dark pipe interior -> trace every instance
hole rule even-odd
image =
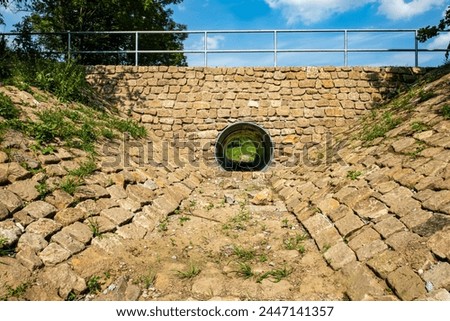
[[[273,156],[273,145],[269,134],[261,127],[255,124],[247,122],[240,122],[227,126],[219,135],[215,147],[215,156],[217,161],[222,168],[228,171],[261,171],[266,169],[271,163]]]

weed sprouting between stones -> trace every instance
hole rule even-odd
[[[183,271],[177,271],[177,274],[179,278],[184,279],[191,279],[195,277],[200,274],[201,270],[201,269],[194,264],[191,264],[187,270]]]

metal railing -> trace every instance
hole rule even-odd
[[[139,66],[139,55],[144,54],[199,54],[203,56],[203,66],[209,66],[209,56],[217,54],[255,53],[269,54],[273,55],[273,66],[277,68],[280,54],[290,53],[329,53],[342,54],[343,65],[348,67],[349,61],[349,54],[354,53],[410,53],[414,55],[414,66],[419,67],[419,57],[420,53],[431,52],[447,52],[449,48],[420,48],[417,36],[418,34],[418,29],[295,29],[290,30],[217,30],[177,31],[92,31],[88,32],[78,31],[70,31],[54,33],[28,33],[29,36],[51,35],[67,37],[67,49],[57,53],[65,55],[69,58],[76,55],[99,54],[129,54],[134,55],[134,65]],[[140,37],[149,34],[181,34],[186,35],[188,39],[192,35],[197,35],[201,36],[202,43],[201,48],[173,50],[146,50],[140,49]],[[108,50],[77,50],[73,44],[73,38],[82,35],[131,35],[134,39],[134,49]],[[271,36],[272,45],[268,48],[234,49],[226,49],[208,48],[208,40],[218,35],[230,35],[228,34],[242,35],[263,34]],[[307,34],[339,34],[341,38],[341,45],[337,48],[310,48],[306,47],[292,48],[284,48],[278,44],[281,35],[292,34],[304,35]],[[351,47],[349,44],[349,37],[353,34],[363,34],[361,33],[380,34],[391,34],[396,33],[410,36],[409,45],[403,48],[378,48],[374,47],[370,48],[365,48]],[[8,32],[10,33],[0,33],[0,36],[17,36],[21,33]]]

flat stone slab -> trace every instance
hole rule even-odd
[[[377,232],[372,228],[366,228],[356,236],[352,237],[348,243],[349,247],[356,251],[360,248],[372,242],[381,238],[378,232]]]
[[[80,200],[94,199],[96,200],[102,198],[109,197],[110,195],[108,191],[103,187],[102,186],[93,184],[94,185],[88,185],[79,187],[76,191],[74,195],[74,197]]]
[[[61,224],[56,222],[53,220],[46,218],[42,218],[37,220],[37,221],[30,224],[26,227],[26,232],[38,234],[42,236],[46,239],[58,231],[62,228]]]
[[[366,266],[362,263],[355,261],[345,266],[341,271],[343,277],[342,279],[345,283],[347,287],[346,293],[352,301],[371,300],[378,298],[384,299],[387,294],[385,283],[374,275],[374,273]]]
[[[303,224],[311,236],[314,238],[323,230],[330,228],[334,227],[333,226],[329,220],[322,214],[316,214],[303,222]]]
[[[72,292],[75,294],[79,294],[87,290],[87,288],[85,280],[79,276],[71,269],[69,265],[64,263],[57,266],[48,268],[43,274],[42,277],[43,282],[50,284],[54,288],[55,288],[58,295],[63,299],[67,299],[69,294]]]
[[[125,239],[143,239],[145,236],[147,232],[144,228],[133,222],[134,223],[127,224],[122,226],[117,229],[116,233],[120,236]]]
[[[26,232],[26,233],[22,234],[18,242],[17,249],[20,250],[27,248],[31,248],[32,249],[36,252],[41,252],[44,248],[48,246],[48,243],[42,235],[40,234]]]
[[[84,219],[86,215],[86,212],[81,209],[77,208],[67,208],[60,211],[56,214],[54,218],[56,222],[57,222],[64,226],[67,226],[77,221],[80,221]]]
[[[113,185],[106,188],[112,199],[124,199],[128,197],[128,195],[124,188],[121,186],[117,185]]]
[[[9,212],[14,213],[24,205],[23,201],[15,194],[13,192],[6,190],[0,189],[0,203],[1,203],[7,208]]]
[[[6,239],[6,241],[4,245],[8,246],[14,244],[18,241],[21,234],[22,234],[22,230],[11,220],[6,220],[8,221],[1,221],[0,224],[0,238],[5,239]]]
[[[64,261],[68,259],[71,255],[70,251],[67,250],[63,248],[63,247],[56,243],[50,243],[39,255],[39,256],[43,263],[47,266],[53,266]]]
[[[423,202],[422,206],[433,211],[442,211],[442,208],[446,205],[450,203],[450,190],[442,190],[444,191],[438,191],[433,193],[433,195]]]
[[[413,231],[421,236],[427,237],[431,236],[437,232],[442,230],[448,226],[450,225],[450,217],[446,215],[439,214],[435,214],[430,217],[427,221],[413,228]]]
[[[72,224],[63,228],[62,230],[65,234],[66,233],[78,241],[84,244],[86,244],[90,242],[93,236],[93,232],[89,226],[83,223],[79,222],[76,222]]]
[[[349,214],[351,215],[347,215],[339,220],[335,222],[335,225],[338,230],[342,236],[346,236],[364,226],[364,224],[360,218],[357,215],[353,214]]]
[[[358,215],[362,218],[366,220],[376,220],[385,215],[388,214],[388,209],[386,205],[378,200],[374,198],[370,198],[357,204],[356,205],[354,209]]]
[[[430,238],[427,243],[428,248],[430,248],[433,253],[440,258],[450,260],[450,227],[448,227],[436,233],[432,236]]]
[[[426,293],[425,287],[425,283],[421,279],[410,267],[403,266],[392,272],[388,276],[387,280],[390,285],[394,290],[397,295],[403,300],[407,301],[411,301],[425,295]]]
[[[405,225],[395,217],[391,216],[391,217],[385,219],[374,226],[374,229],[379,233],[385,238],[387,238],[391,235],[395,233],[406,229]]]
[[[134,215],[132,212],[122,208],[109,208],[111,209],[106,209],[102,211],[101,212],[101,216],[103,216],[118,226],[122,225],[128,222],[132,219]]]
[[[388,247],[384,241],[380,240],[376,240],[358,249],[356,252],[357,257],[359,261],[365,261],[373,257],[379,253],[384,251],[388,249]]]
[[[60,246],[69,251],[72,255],[77,253],[80,252],[85,249],[85,245],[81,242],[72,237],[72,236],[63,230],[59,232],[52,236],[51,241],[58,243]]]
[[[350,263],[356,260],[355,253],[343,242],[339,242],[330,248],[324,253],[324,257],[334,270],[338,270]]]
[[[39,198],[39,193],[35,186],[36,184],[37,183],[31,180],[25,180],[23,181],[17,181],[8,186],[8,190],[14,193],[19,196],[22,200],[29,202],[33,201]]]
[[[46,202],[42,201],[37,201],[29,204],[24,208],[23,209],[27,214],[36,219],[50,217],[57,212],[57,208],[52,205]]]
[[[374,271],[383,279],[387,279],[388,275],[400,267],[405,265],[407,262],[399,252],[395,251],[388,250],[380,253],[372,258],[366,264]]]
[[[142,206],[150,204],[152,200],[153,200],[155,196],[155,192],[152,190],[141,185],[128,185],[126,189],[126,192],[129,198],[139,203],[140,206]]]
[[[381,198],[382,202],[389,206],[391,211],[401,217],[411,214],[415,211],[422,211],[421,203],[413,198],[413,193],[407,188],[401,186],[385,194]]]
[[[154,200],[151,207],[153,212],[158,213],[159,216],[164,217],[172,213],[178,208],[179,204],[175,199],[169,196],[164,195],[159,197]]]
[[[13,183],[13,182],[26,179],[31,177],[33,175],[19,164],[20,163],[14,162],[10,162],[12,163],[4,163],[0,164],[0,170],[5,171],[9,182]]]
[[[443,288],[450,292],[450,264],[447,262],[440,262],[436,265],[431,267],[431,269],[427,271],[423,274],[423,279],[427,282],[431,282],[434,289],[438,289]]]
[[[16,254],[16,257],[21,264],[31,271],[33,271],[37,269],[42,267],[44,265],[42,261],[38,256],[33,249],[29,247],[25,247]]]
[[[413,145],[415,145],[417,141],[414,138],[410,137],[405,137],[407,138],[402,138],[400,139],[395,141],[392,145],[393,148],[395,152],[399,153],[405,151],[409,151]]]

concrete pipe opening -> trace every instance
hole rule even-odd
[[[274,150],[272,141],[267,131],[258,125],[248,122],[240,122],[229,125],[219,135],[216,141],[215,148],[215,156],[216,160],[221,167],[228,171],[262,171],[268,168],[273,158],[273,154]]]

